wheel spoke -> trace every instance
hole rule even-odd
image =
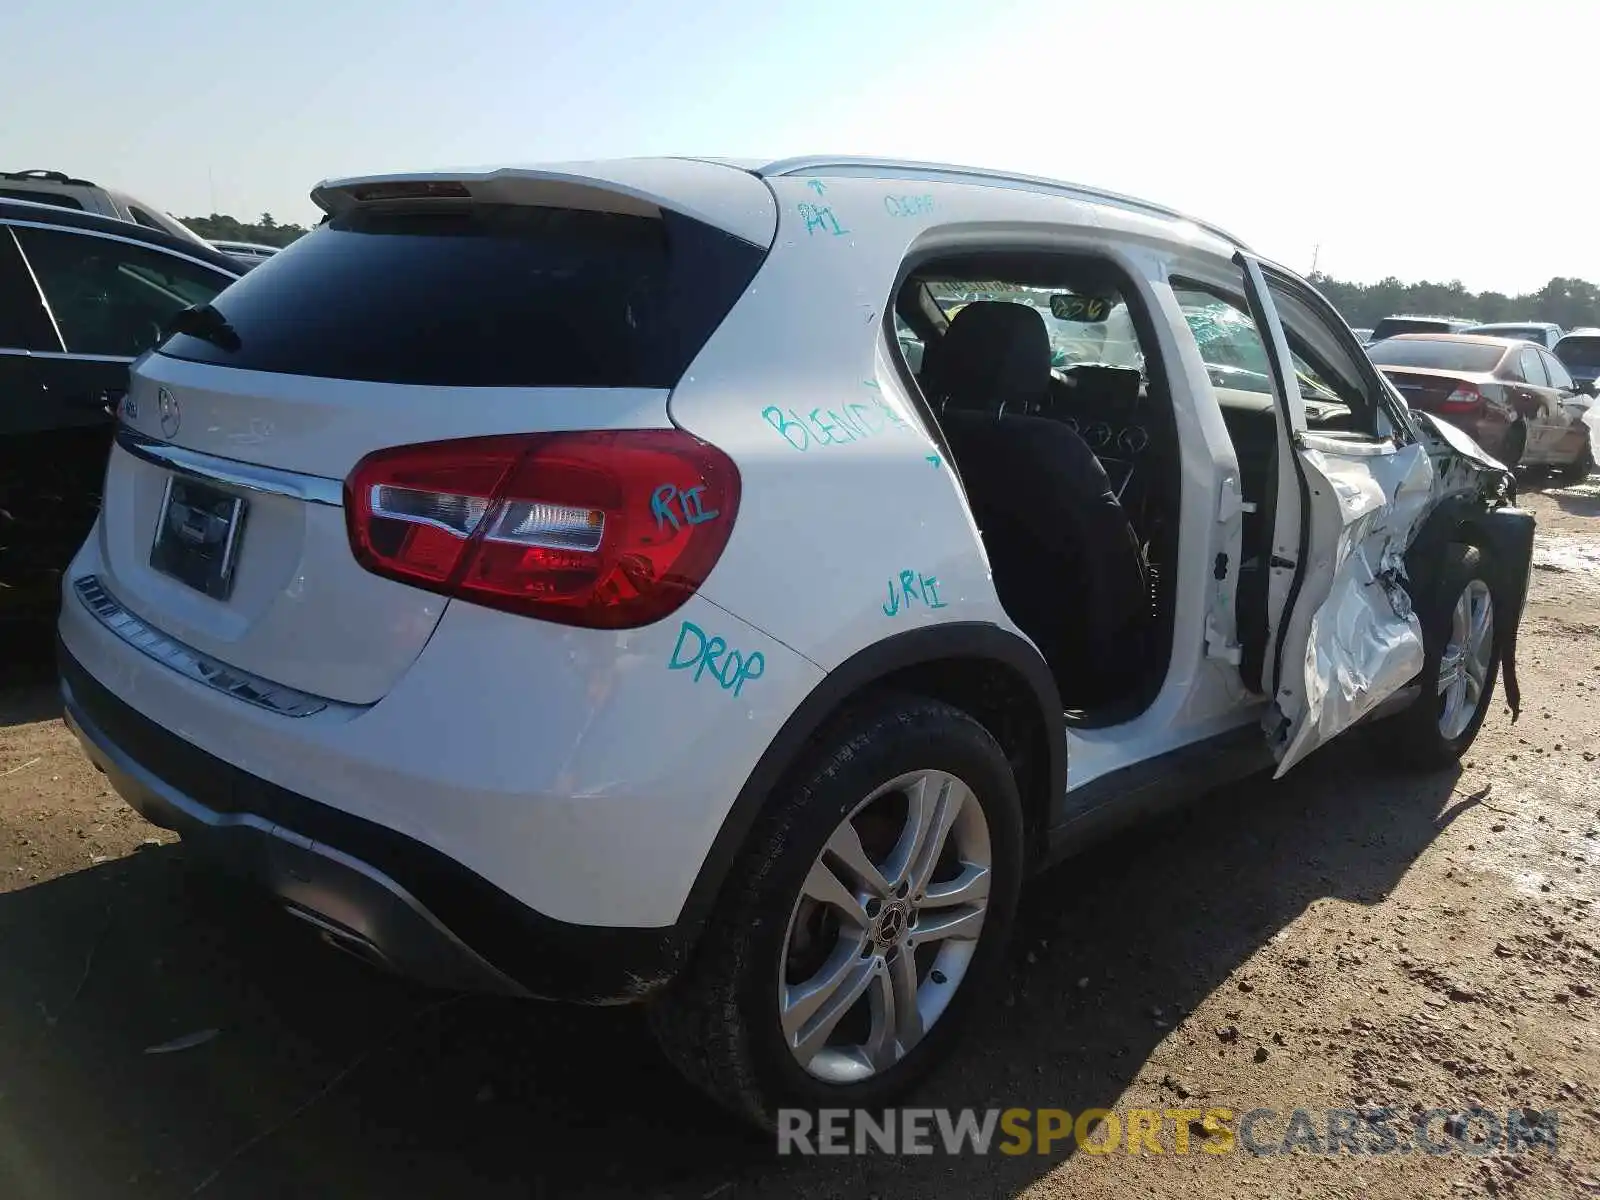
[[[879,869],[871,860],[861,843],[859,834],[850,821],[845,821],[836,831],[825,847],[825,855],[838,867],[876,896],[886,898],[891,890],[891,886]]]
[[[907,826],[896,849],[892,879],[897,886],[905,883],[914,894],[924,887],[938,863],[950,831],[970,794],[965,785],[953,777],[944,776],[935,790],[925,776],[908,793]]]
[[[1483,644],[1492,627],[1492,605],[1490,595],[1485,591],[1473,608],[1470,638],[1471,657],[1475,656]]]
[[[970,795],[965,785],[953,777],[946,777],[939,791],[932,827],[915,864],[909,881],[914,895],[923,893],[939,862],[951,831]]]
[[[1452,645],[1446,647],[1441,656],[1439,675],[1439,688],[1442,695],[1455,681],[1461,672],[1462,654],[1460,648]]]
[[[784,1033],[795,1055],[803,1065],[815,1057],[841,1019],[861,997],[871,983],[876,973],[874,959],[860,957],[859,941],[853,946],[843,943],[818,975],[805,983],[786,988],[780,1018]]]
[[[1463,664],[1464,668],[1464,676],[1470,683],[1475,690],[1481,691],[1487,675],[1487,656],[1475,653],[1466,656]]]
[[[897,887],[908,879],[917,862],[935,818],[939,794],[931,785],[930,775],[922,774],[905,790],[906,806],[905,824],[887,863],[885,872],[891,884]]]
[[[988,868],[975,864],[965,864],[961,873],[954,879],[928,885],[920,907],[924,909],[949,907],[974,904],[986,900],[989,892],[991,874]]]
[[[849,889],[827,865],[819,859],[813,864],[802,888],[804,895],[833,909],[840,917],[858,930],[864,932],[870,927],[871,921],[858,897]]]
[[[925,942],[945,939],[970,940],[977,938],[984,921],[985,907],[966,907],[948,910],[935,910],[935,915],[920,914],[913,931],[915,940],[919,944]]]
[[[917,1006],[918,983],[914,956],[904,951],[892,957],[885,969],[876,974],[869,996],[870,1010],[870,1033],[862,1048],[868,1061],[875,1070],[882,1071],[893,1065],[921,1039],[923,1031],[920,1012]]]

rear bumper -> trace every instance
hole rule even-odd
[[[155,824],[178,831],[201,856],[274,894],[289,912],[323,930],[334,941],[368,960],[437,987],[593,1003],[637,1001],[670,980],[682,961],[685,941],[676,929],[636,929],[580,926],[556,921],[530,908],[432,847],[254,776],[206,752],[154,723],[99,684],[65,647],[58,644],[65,718],[89,757],[130,805]]]

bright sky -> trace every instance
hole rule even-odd
[[[127,190],[181,216],[216,211],[307,223],[317,215],[306,194],[319,179],[369,171],[650,154],[780,157],[809,153],[860,153],[994,166],[1128,191],[1211,219],[1302,272],[1312,264],[1342,279],[1451,279],[1515,294],[1565,274],[1600,282],[1600,4],[1592,0],[1340,0],[1095,0],[929,0],[871,5],[855,0],[679,0],[285,0],[220,4],[213,0],[6,0],[0,7],[0,169],[56,168]]]

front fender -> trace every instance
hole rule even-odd
[[[1495,615],[1495,637],[1500,656],[1506,699],[1515,719],[1520,713],[1520,694],[1515,657],[1520,622],[1530,585],[1535,516],[1527,510],[1510,506],[1487,508],[1480,495],[1458,493],[1445,499],[1432,511],[1406,554],[1406,570],[1412,589],[1433,588],[1446,546],[1453,542],[1468,542],[1484,552]]]

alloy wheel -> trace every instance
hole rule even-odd
[[[976,954],[987,911],[992,869],[990,832],[983,808],[967,784],[945,771],[925,770],[898,776],[865,797],[835,829],[808,872],[788,921],[779,968],[778,1007],[783,1038],[798,1064],[816,1078],[833,1083],[854,1083],[888,1070],[912,1051],[947,1009]]]
[[[1452,741],[1461,735],[1471,722],[1488,682],[1489,668],[1492,658],[1494,623],[1492,600],[1487,584],[1474,578],[1463,589],[1451,614],[1448,641],[1441,656],[1438,686],[1440,700],[1439,729],[1446,740]]]

